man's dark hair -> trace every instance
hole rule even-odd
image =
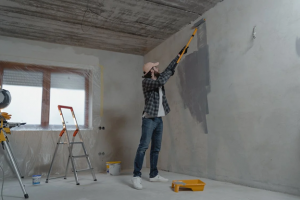
[[[152,77],[151,74],[151,69],[146,75],[145,71],[144,74],[143,78],[151,78]]]

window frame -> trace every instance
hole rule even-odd
[[[3,81],[4,69],[9,69],[27,71],[38,71],[43,73],[43,87],[42,85],[43,90],[42,95],[41,122],[39,126],[43,128],[47,128],[52,125],[49,125],[50,109],[50,100],[51,78],[51,72],[60,73],[74,73],[84,77],[85,79],[85,107],[84,111],[85,113],[84,124],[84,128],[89,128],[89,106],[90,106],[89,102],[90,90],[89,92],[90,86],[90,80],[91,70],[85,69],[69,68],[65,67],[51,66],[32,64],[21,63],[4,61],[0,61],[0,83],[1,89],[3,85]],[[32,125],[35,126],[37,125]]]

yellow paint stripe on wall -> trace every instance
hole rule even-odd
[[[101,89],[100,94],[100,102],[101,100],[100,105],[100,115],[102,118],[103,114],[103,101],[104,97],[103,99],[104,95],[104,82],[103,78],[104,68],[102,65],[99,65],[100,69],[100,74],[101,72],[100,79],[101,79],[100,82],[100,91]]]

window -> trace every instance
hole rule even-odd
[[[82,127],[88,127],[89,118],[88,109],[89,105],[88,101],[89,93],[89,70],[81,70],[56,67],[50,67],[7,62],[0,61],[0,84],[2,88],[10,91],[12,98],[11,104],[6,108],[2,110],[12,115],[11,122],[27,122],[27,129],[31,125],[37,125],[43,127],[61,127],[62,122],[58,110],[57,105],[63,105],[73,107],[78,124]],[[62,109],[65,119],[66,125],[74,125],[73,119],[70,110]]]
[[[10,92],[12,97],[11,103],[4,111],[12,115],[11,121],[21,122],[25,122],[29,124],[39,124],[41,121],[41,115],[37,115],[32,113],[41,113],[42,97],[42,82],[43,74],[40,72],[24,71],[20,71],[5,69],[3,75],[3,85],[2,87]]]
[[[84,85],[85,81],[84,77],[76,74],[58,73],[51,73],[51,78],[50,101],[50,118],[49,122],[52,124],[58,125],[62,124],[60,117],[57,117],[58,111],[57,105],[65,105],[73,107],[77,121],[78,125],[84,125],[85,99],[85,89]],[[69,110],[62,109],[65,120],[66,125],[70,124],[74,124],[72,115]]]

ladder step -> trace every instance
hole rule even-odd
[[[73,158],[79,158],[84,157],[88,157],[89,155],[88,154],[86,155],[73,156]]]
[[[86,169],[76,170],[76,172],[79,172],[84,171],[93,170],[93,168],[88,168]]]
[[[84,142],[70,142],[70,144],[82,144]],[[60,143],[56,143],[59,144],[69,144],[66,142],[58,142]]]

